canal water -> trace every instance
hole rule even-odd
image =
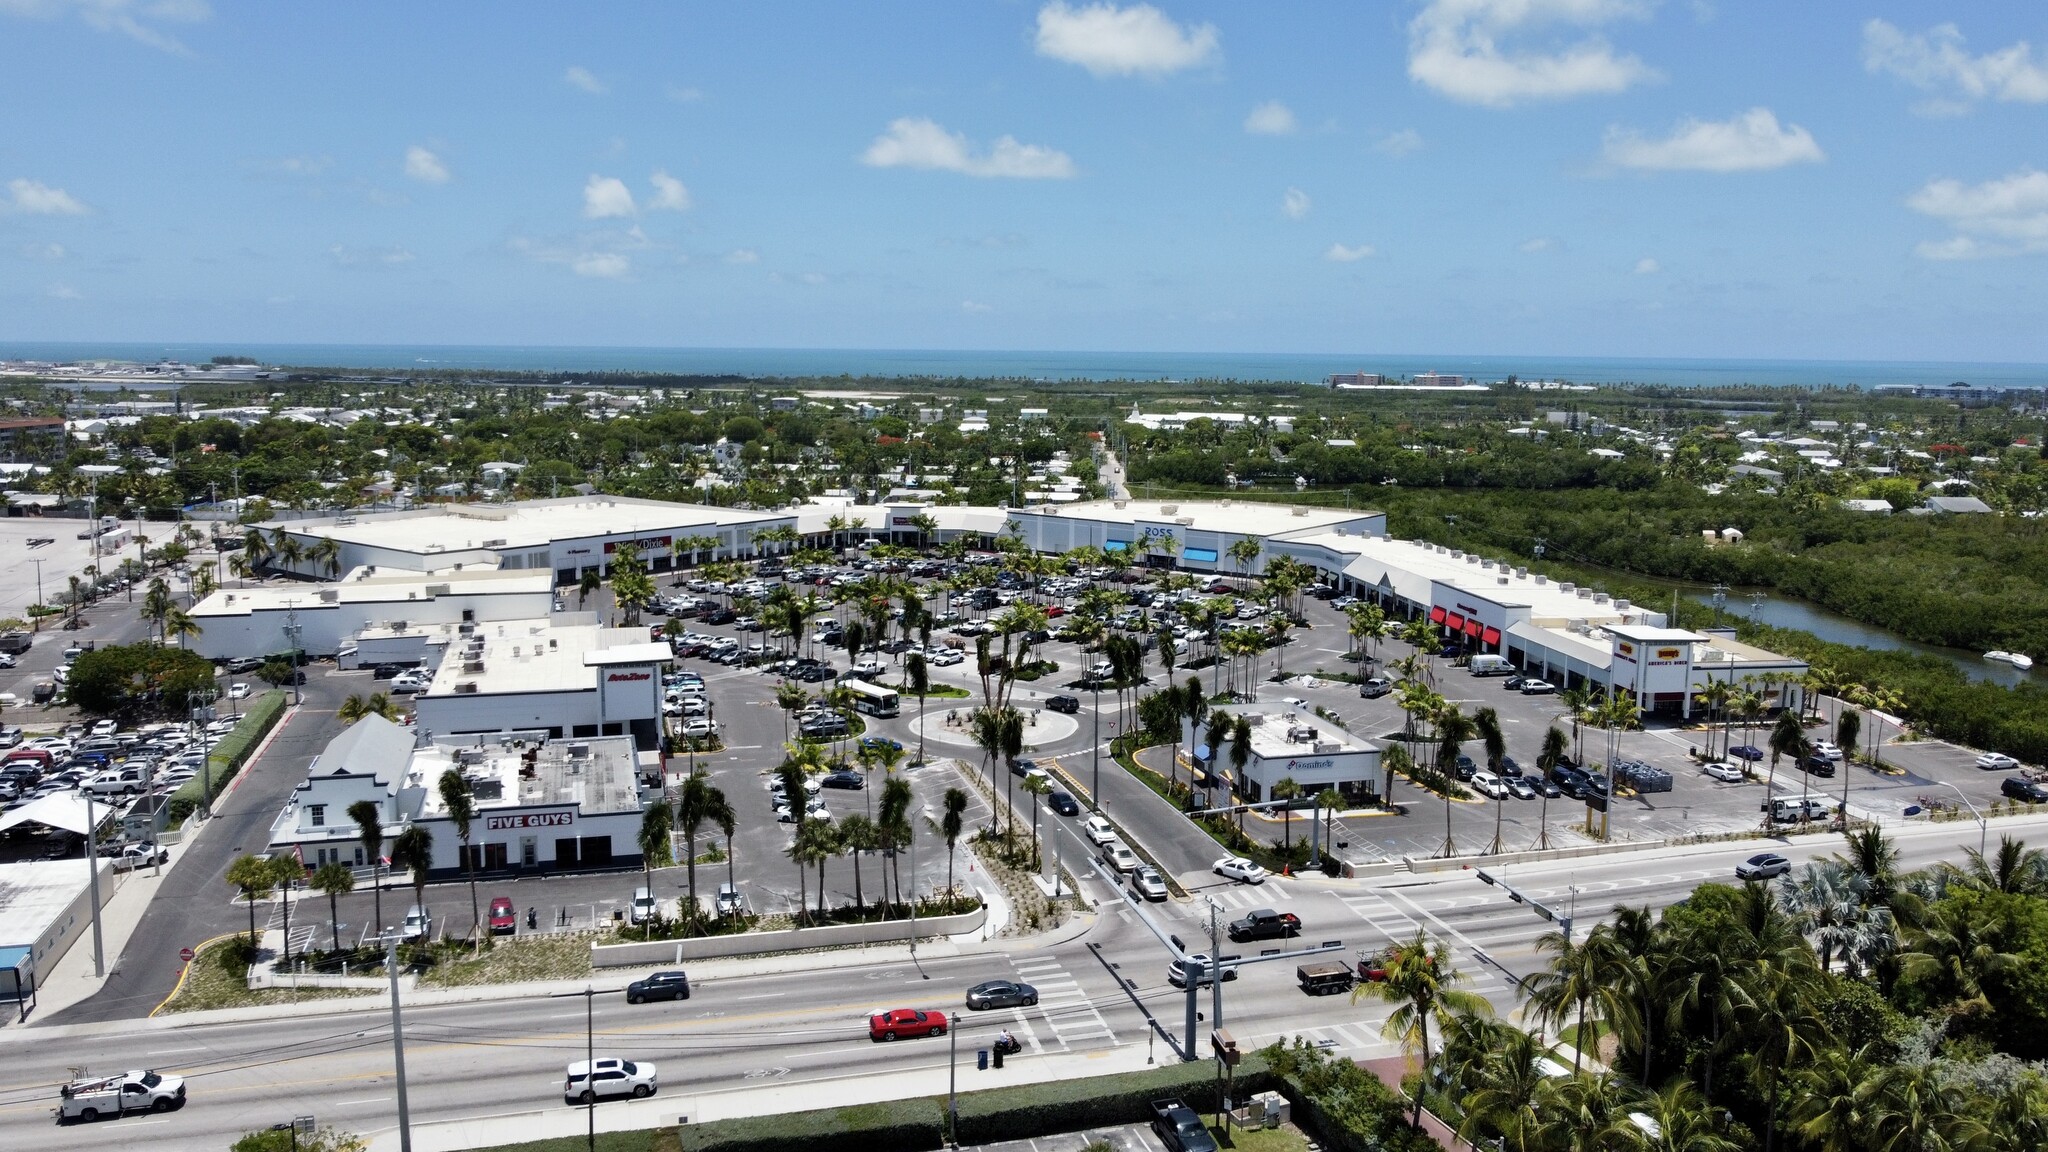
[[[1810,602],[1754,588],[1740,588],[1729,586],[1721,604],[1723,621],[1748,620],[1770,626],[1808,632],[1825,641],[1932,656],[1950,662],[1971,679],[2013,686],[2032,681],[2033,674],[2005,664],[1983,660],[1981,653],[1917,642],[1835,613]],[[1634,582],[1654,584],[1669,592],[1674,589],[1689,599],[1712,608],[1716,604],[1712,587],[1629,573],[1615,574]]]

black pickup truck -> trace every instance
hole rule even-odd
[[[1152,1127],[1169,1152],[1218,1152],[1218,1146],[1197,1114],[1177,1098],[1151,1101]]]
[[[1234,942],[1244,942],[1265,939],[1282,939],[1298,935],[1301,930],[1301,923],[1298,917],[1291,913],[1283,913],[1270,909],[1256,909],[1228,925],[1228,936]]]

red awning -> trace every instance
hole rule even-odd
[[[1462,631],[1465,625],[1465,619],[1463,615],[1458,613],[1453,612],[1448,614],[1446,622],[1449,628],[1454,631]]]
[[[1501,639],[1501,633],[1499,629],[1491,627],[1484,627],[1482,635],[1482,642],[1489,645],[1497,645]]]
[[[1475,637],[1481,636],[1484,630],[1483,624],[1475,618],[1468,618],[1465,623],[1464,631],[1468,636]]]
[[[1442,624],[1445,622],[1447,614],[1445,608],[1441,606],[1433,606],[1430,611],[1430,619],[1433,623]]]

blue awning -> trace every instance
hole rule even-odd
[[[1217,561],[1218,557],[1217,551],[1213,549],[1189,548],[1183,548],[1181,554],[1183,560],[1199,561],[1212,563]]]
[[[1105,551],[1125,551],[1129,549],[1129,541],[1111,539],[1105,541],[1103,547]]]

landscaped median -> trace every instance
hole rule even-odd
[[[1198,1060],[1127,1073],[1050,1081],[961,1093],[958,1098],[958,1132],[950,1134],[954,1144],[972,1145],[1147,1123],[1152,1100],[1178,1098],[1207,1117],[1214,1114],[1223,1084],[1214,1061]],[[947,1147],[949,1121],[945,1096],[925,1096],[850,1106],[597,1135],[596,1146],[606,1152],[778,1152],[797,1147],[809,1152],[864,1152],[884,1148],[919,1152]],[[1294,1107],[1294,1121],[1327,1148],[1350,1152],[1438,1152],[1433,1140],[1406,1125],[1400,1100],[1369,1072],[1299,1043],[1245,1054],[1228,1089],[1237,1102],[1270,1090],[1283,1094]],[[587,1147],[585,1136],[501,1146],[489,1152],[569,1152]],[[1235,1143],[1242,1148],[1251,1133],[1240,1132]]]
[[[236,776],[260,743],[278,723],[286,708],[285,692],[272,690],[250,699],[236,728],[210,746],[205,777],[195,777],[172,794],[169,807],[169,818],[173,827],[180,825],[197,809],[208,794],[206,777],[210,777],[211,796],[218,797],[224,786]]]

